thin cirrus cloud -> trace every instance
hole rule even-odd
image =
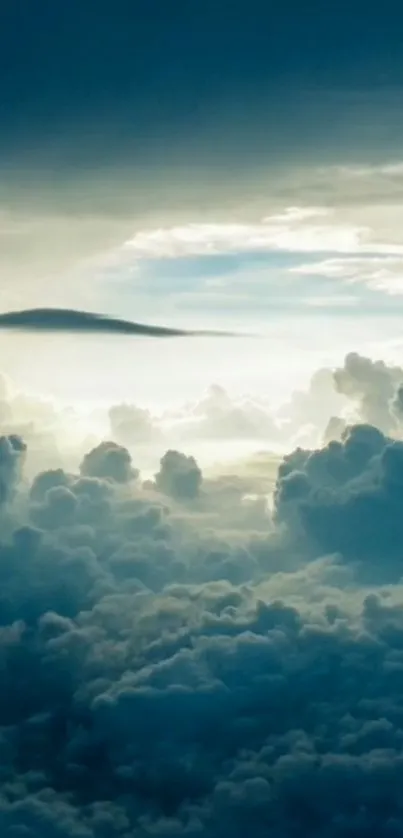
[[[362,284],[375,291],[382,291],[392,295],[399,295],[403,293],[403,257],[384,255],[386,256],[374,256],[346,258],[337,258],[327,259],[314,263],[307,263],[291,267],[290,271],[295,274],[326,278],[341,282],[347,285],[353,285]]]

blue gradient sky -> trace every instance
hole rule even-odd
[[[282,3],[236,0],[198,0],[167,2],[162,0],[102,2],[72,0],[67,5],[40,0],[33,5],[19,0],[1,6],[1,146],[4,153],[14,148],[40,151],[51,143],[62,148],[68,136],[78,141],[65,152],[69,165],[110,158],[117,149],[131,160],[133,153],[150,161],[156,152],[186,146],[186,138],[200,147],[200,140],[219,129],[221,136],[216,148],[202,143],[201,157],[210,161],[225,150],[236,158],[250,142],[260,157],[268,149],[280,155],[299,152],[316,157],[327,150],[311,142],[319,139],[336,153],[337,131],[344,133],[349,152],[360,150],[361,140],[376,143],[382,135],[382,125],[369,119],[376,109],[393,111],[402,84],[401,39],[402,10],[399,2],[385,2],[380,16],[378,6],[359,1],[330,4],[319,1],[302,4],[294,0]],[[203,125],[202,137],[196,136]]]

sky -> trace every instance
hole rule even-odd
[[[247,0],[68,0],[4,0],[0,5],[0,326],[11,312],[61,307],[63,324],[87,313],[177,329],[223,331],[234,335],[160,338],[119,334],[0,329],[0,834],[6,838],[263,838],[399,838],[403,833],[402,783],[403,769],[403,567],[401,558],[403,481],[403,10],[400,3]],[[30,312],[30,323],[50,316]]]
[[[374,341],[399,337],[398,302],[402,288],[401,235],[403,168],[400,161],[402,64],[400,51],[401,7],[388,1],[383,12],[357,0],[351,4],[242,2],[122,2],[71,2],[66,6],[41,0],[33,4],[21,1],[3,3],[0,15],[0,229],[1,311],[43,305],[69,306],[168,325],[229,327],[265,336],[265,347],[244,347],[247,368],[259,367],[258,357],[287,357],[291,386],[323,363],[335,362],[350,345],[370,351]],[[90,371],[97,398],[105,388],[91,359],[101,351],[103,376],[109,367],[107,389],[114,386],[116,367],[135,366],[139,344],[84,344],[84,376],[66,358],[65,343],[56,342],[46,365],[47,348],[29,338],[5,343],[8,360],[21,383],[60,391],[57,396],[82,400]],[[175,362],[179,393],[211,384],[211,355],[221,354],[205,343],[190,356],[180,346],[169,348],[166,369],[158,349],[151,348],[147,367],[154,391]],[[282,389],[283,373],[271,361],[255,387]],[[41,354],[41,373],[33,374],[27,363],[29,343]],[[216,370],[226,385],[232,383],[224,358]],[[133,382],[122,373],[121,399]],[[55,365],[64,367],[64,386],[54,374]]]

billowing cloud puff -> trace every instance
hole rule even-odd
[[[325,429],[323,439],[324,445],[332,441],[341,441],[347,429],[347,425],[346,421],[342,418],[338,416],[331,416]]]
[[[168,450],[161,460],[159,472],[155,475],[155,483],[157,488],[162,492],[179,499],[191,499],[197,496],[200,490],[202,479],[202,473],[196,462],[195,458],[174,450]]]
[[[193,431],[193,437],[206,437],[222,439],[276,439],[280,433],[274,419],[270,414],[269,410],[250,398],[236,401],[232,399],[223,387],[216,384],[211,386],[206,394],[198,403],[194,405],[188,417],[188,433]]]
[[[159,438],[161,434],[149,410],[144,409],[128,404],[115,405],[111,407],[108,414],[112,436],[119,443],[126,446],[149,444]]]
[[[368,425],[357,425],[346,430],[340,442],[332,441],[323,449],[311,451],[297,450],[286,458],[280,467],[276,491],[276,511],[278,518],[312,540],[319,553],[336,552],[349,559],[371,564],[369,576],[399,579],[403,574],[401,547],[403,536],[401,509],[403,482],[403,442],[386,437],[375,427]]]
[[[346,357],[343,367],[335,370],[333,377],[337,391],[356,402],[359,420],[375,425],[386,433],[394,433],[401,423],[398,392],[403,382],[403,369],[396,366],[389,366],[382,361],[373,361],[356,353],[349,353]]]
[[[18,435],[0,436],[0,505],[10,499],[12,493],[18,482],[21,475],[21,469],[26,448],[24,441]]]
[[[281,408],[280,415],[284,423],[283,438],[288,438],[294,433],[300,434],[303,429],[312,426],[323,433],[331,415],[340,415],[347,402],[343,395],[335,387],[334,376],[332,370],[324,368],[315,372],[310,381],[307,390],[299,390],[293,393],[291,400]],[[284,435],[288,433],[288,437]]]
[[[119,483],[124,483],[138,477],[138,471],[132,467],[131,457],[126,448],[110,441],[106,441],[101,443],[95,448],[85,455],[80,468],[81,474],[84,476],[110,479]]]
[[[59,487],[67,487],[70,482],[69,476],[60,468],[40,472],[34,479],[30,491],[30,497],[35,501],[40,501],[45,498],[47,491]]]
[[[390,403],[390,405],[392,416],[394,416],[398,425],[401,426],[403,422],[403,384],[399,384]]]

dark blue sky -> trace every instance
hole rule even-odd
[[[263,152],[316,154],[342,145],[344,154],[366,144],[370,153],[376,153],[378,145],[398,145],[400,135],[400,105],[403,82],[403,10],[397,0],[375,5],[358,0],[329,3],[323,0],[276,2],[229,0],[123,0],[92,2],[73,0],[64,3],[51,0],[4,0],[0,13],[0,150],[4,156],[28,151],[39,159],[49,146],[60,149],[65,163],[120,157],[144,159],[163,149],[179,149],[182,156],[188,140],[196,157]]]

